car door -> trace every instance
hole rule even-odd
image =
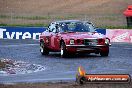
[[[52,48],[52,40],[51,39],[53,35],[53,30],[55,29],[55,25],[56,24],[52,23],[48,26],[48,32],[45,37],[46,37],[45,40],[46,45],[50,46],[48,47],[51,48]]]
[[[55,24],[55,27],[52,32],[51,37],[51,46],[54,50],[58,51],[60,47],[60,41],[59,43],[60,38],[59,33],[58,26],[59,25]]]

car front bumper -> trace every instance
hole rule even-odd
[[[107,44],[109,45],[66,45],[67,51],[72,52],[83,52],[96,53],[102,51],[100,50],[107,51],[109,47],[110,45],[111,47],[111,44]]]

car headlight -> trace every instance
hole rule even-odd
[[[73,45],[74,43],[74,39],[70,39],[70,44]]]
[[[105,39],[105,44],[109,44],[109,42],[110,44],[109,39]]]

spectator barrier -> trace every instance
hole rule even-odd
[[[0,39],[39,39],[40,34],[47,29],[45,28],[47,27],[0,27]],[[111,39],[111,42],[125,42],[132,43],[132,30],[128,29],[103,29],[99,28],[96,30],[99,34],[100,33],[105,35]]]
[[[39,37],[40,33],[41,33],[47,29],[44,27],[0,27],[0,39],[39,39]]]
[[[0,39],[39,39],[39,35],[44,31],[46,30],[46,27],[0,27]],[[97,29],[96,31],[105,35],[106,33],[106,29]]]
[[[106,32],[106,36],[110,38],[111,42],[125,42],[132,43],[132,30],[128,29],[107,29]]]

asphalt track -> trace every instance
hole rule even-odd
[[[32,64],[38,64],[46,67],[47,68],[43,71],[36,72],[32,73],[24,74],[16,74],[4,75],[0,75],[0,83],[10,83],[29,82],[35,82],[60,81],[74,81],[77,71],[78,66],[83,66],[86,70],[88,74],[99,73],[99,74],[103,73],[110,74],[110,73],[115,74],[128,74],[132,75],[132,44],[128,43],[112,43],[112,45],[110,48],[110,53],[108,57],[101,57],[100,55],[90,54],[77,55],[73,57],[67,58],[60,58],[60,53],[51,53],[47,56],[42,56],[39,51],[39,41],[37,40],[12,40],[4,39],[6,40],[1,39],[0,42],[0,59],[7,59],[18,60],[28,62]]]

